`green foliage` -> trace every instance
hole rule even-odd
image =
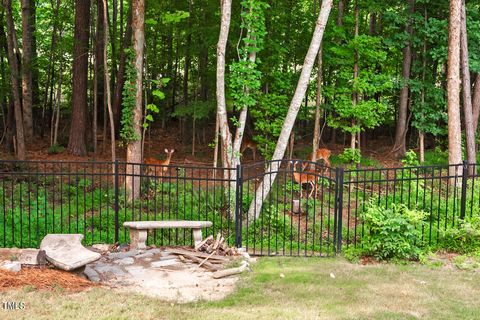
[[[372,256],[379,260],[398,259],[418,259],[421,252],[423,244],[422,237],[422,226],[427,215],[423,211],[408,209],[404,204],[393,204],[391,208],[387,209],[378,205],[376,199],[371,199],[368,204],[366,210],[362,211],[361,218],[365,227],[365,233],[361,240],[361,245],[357,246],[356,253],[362,256]]]
[[[416,154],[414,150],[409,150],[405,155],[404,159],[402,159],[402,164],[403,162],[404,166],[418,166],[420,165],[417,154]]]
[[[120,137],[123,143],[127,144],[130,142],[139,140],[141,138],[135,130],[134,125],[134,114],[136,106],[136,91],[137,93],[136,80],[137,76],[134,61],[135,55],[132,49],[126,49],[126,55],[127,59],[125,75],[125,82],[122,93],[123,98],[122,103],[122,115],[120,133]]]
[[[64,152],[65,148],[64,146],[57,144],[50,146],[47,152],[49,153],[47,154],[58,154]]]
[[[338,156],[343,163],[350,164],[359,164],[361,160],[361,153],[359,149],[346,148],[343,153]]]
[[[273,94],[266,94],[259,96],[258,105],[250,110],[252,117],[255,122],[255,129],[260,133],[254,137],[263,156],[267,158],[271,157],[275,148],[276,142],[280,134],[284,119],[288,109],[288,97],[284,95]]]
[[[453,226],[449,226],[446,230],[441,230],[442,238],[441,243],[441,247],[450,251],[466,254],[480,252],[480,216],[474,216],[472,217],[467,217],[464,221],[460,220],[458,225]]]

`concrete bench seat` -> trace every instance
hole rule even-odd
[[[193,230],[193,236],[195,245],[202,241],[202,233],[201,229],[204,228],[211,227],[213,224],[209,221],[191,221],[179,220],[177,221],[132,221],[124,222],[123,225],[124,227],[129,228],[130,234],[130,249],[146,249],[146,241],[148,233],[148,230],[157,229],[180,228]]]

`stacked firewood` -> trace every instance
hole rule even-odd
[[[226,244],[223,236],[218,232],[216,239],[212,235],[208,237],[201,242],[195,245],[195,250],[199,252],[204,252],[209,254],[213,253],[224,256],[233,256],[238,255],[238,250],[234,247],[230,247]]]

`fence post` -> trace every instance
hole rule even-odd
[[[242,167],[239,165],[237,165],[236,170],[236,186],[235,195],[236,193],[235,202],[235,245],[238,249],[242,247],[242,218],[243,212],[242,205],[243,193],[242,195],[243,189],[242,174]]]
[[[467,161],[463,161],[462,172],[461,196],[460,219],[464,220],[463,219],[465,218],[466,208],[467,188],[468,172],[468,165]]]
[[[334,217],[334,238],[335,252],[337,253],[341,252],[342,244],[342,226],[343,204],[343,195],[344,173],[344,168],[336,168],[336,180],[335,184],[336,184],[335,190]]]
[[[117,243],[119,240],[119,175],[118,171],[119,167],[118,160],[115,160],[114,167],[114,199],[115,229],[115,242]]]

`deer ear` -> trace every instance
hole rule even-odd
[[[168,149],[163,150],[167,153],[168,153]]]
[[[171,149],[170,151],[172,154],[175,150],[176,149]]]

